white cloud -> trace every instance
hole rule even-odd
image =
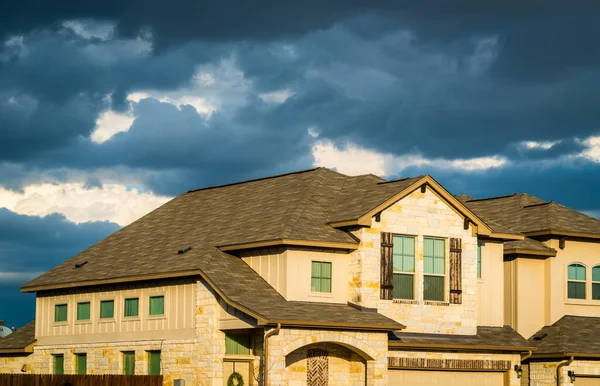
[[[114,35],[115,27],[114,23],[94,21],[92,20],[67,20],[62,23],[62,27],[69,30],[78,35],[86,39],[90,39],[95,38],[103,40],[108,40]]]
[[[259,97],[263,102],[273,104],[282,104],[290,97],[294,94],[290,89],[283,89],[267,93],[259,94]]]
[[[313,138],[318,138],[320,134],[318,128],[315,126],[309,126],[307,130],[309,135]]]
[[[593,217],[600,220],[600,210],[583,210],[582,212],[588,215],[589,216]]]
[[[520,142],[520,145],[526,148],[531,150],[532,149],[548,150],[550,149],[561,142],[562,141],[540,141],[542,142],[534,141],[522,141],[524,142]]]
[[[92,221],[111,221],[123,226],[128,224],[168,201],[169,197],[155,195],[150,192],[142,192],[137,188],[129,188],[125,185],[115,184],[105,184],[101,187],[88,187],[84,183],[70,182],[69,183],[55,184],[46,183],[26,186],[22,192],[11,191],[0,187],[0,207],[4,207],[19,214],[43,216],[53,213],[61,213],[69,220],[76,223]]]
[[[595,136],[585,139],[587,140],[579,141],[587,148],[579,154],[580,156],[594,162],[600,162],[600,136]]]
[[[101,113],[97,120],[95,129],[91,135],[92,142],[100,143],[105,142],[119,132],[125,132],[129,130],[135,119],[131,110],[126,113],[120,113],[110,110],[104,111],[106,112]]]
[[[400,156],[396,156],[392,154],[381,153],[371,150],[361,148],[354,144],[348,142],[344,147],[339,147],[329,140],[319,140],[314,143],[312,150],[314,161],[314,166],[322,166],[336,169],[343,174],[356,175],[372,173],[381,176],[387,176],[396,174],[409,167],[416,166],[430,166],[442,169],[451,169],[469,172],[480,171],[506,166],[509,162],[506,158],[498,156],[482,157],[467,159],[457,159],[451,160],[440,158],[428,159],[419,154],[411,154]]]
[[[42,274],[44,272],[0,272],[0,283],[14,283],[12,282],[22,283],[30,280]]]

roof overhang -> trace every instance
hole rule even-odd
[[[485,237],[493,239],[510,240],[524,240],[525,236],[520,234],[502,233],[497,232],[493,232],[493,233]]]
[[[332,222],[328,223],[333,227],[362,226],[371,226],[373,216],[389,207],[398,201],[414,191],[423,185],[427,185],[430,188],[441,198],[458,214],[464,218],[468,219],[473,225],[474,233],[480,235],[489,236],[493,234],[492,229],[482,220],[451,194],[435,180],[430,175],[426,175],[409,186],[358,218]]]
[[[217,247],[224,252],[231,251],[255,248],[267,247],[284,245],[295,246],[306,246],[324,248],[341,249],[354,250],[358,249],[359,243],[332,242],[326,241],[301,240],[295,239],[273,239],[275,240],[256,241],[252,242],[224,245]]]
[[[445,351],[446,350],[454,350],[475,351],[496,352],[500,351],[505,352],[527,352],[536,349],[533,347],[487,345],[473,345],[446,343],[417,343],[388,341],[388,347],[393,348],[422,349],[432,349]]]
[[[536,256],[555,257],[557,254],[557,252],[553,250],[551,251],[543,251],[530,249],[518,248],[514,248],[510,249],[504,250],[504,255],[510,255],[514,254],[521,255],[532,255]]]
[[[568,358],[572,357],[577,358],[596,358],[594,359],[600,358],[600,353],[581,353],[561,352],[556,353],[543,353],[533,354],[531,358],[534,359],[543,359]]]
[[[600,239],[600,234],[594,233],[577,232],[557,230],[553,229],[546,229],[548,230],[543,230],[528,232],[524,232],[525,236],[530,237],[551,235],[553,236],[557,236],[574,237],[583,238]]]
[[[36,344],[37,342],[35,341],[22,348],[18,348],[0,349],[0,355],[3,354],[13,354],[22,355],[29,354],[33,353],[33,348]]]
[[[371,324],[335,322],[317,322],[297,320],[280,320],[272,319],[265,323],[259,323],[259,325],[276,325],[280,324],[285,327],[303,327],[333,329],[355,330],[362,331],[399,331],[404,329],[407,327],[399,323],[389,324]]]

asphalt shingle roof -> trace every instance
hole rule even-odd
[[[535,354],[600,354],[600,321],[600,317],[590,317],[565,315],[551,326],[545,326],[528,340],[536,349]]]
[[[535,251],[547,253],[549,255],[556,255],[556,250],[547,246],[540,241],[525,237],[523,240],[513,240],[504,242],[504,249],[505,251],[517,249]]]
[[[31,344],[35,342],[35,321],[31,321],[31,322],[0,340],[0,354],[10,352],[17,352],[21,351]]]

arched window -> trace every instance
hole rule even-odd
[[[592,299],[596,300],[600,300],[600,265],[593,267],[592,272]]]
[[[586,299],[586,267],[581,264],[572,264],[568,266],[568,298],[573,299]]]

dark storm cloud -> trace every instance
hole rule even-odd
[[[55,214],[43,217],[20,215],[0,207],[0,296],[2,296],[1,318],[5,320],[8,326],[21,326],[34,318],[35,296],[19,294],[19,287],[34,276],[53,267],[99,241],[119,229],[118,225],[106,222],[100,222],[76,224],[69,222],[61,215]]]

